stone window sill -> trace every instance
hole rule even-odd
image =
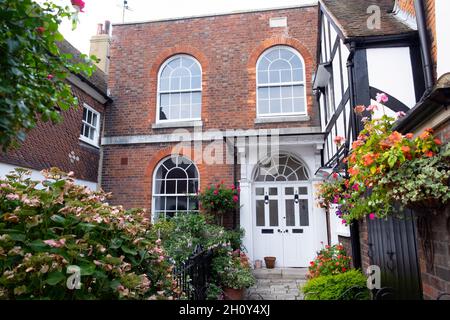
[[[256,118],[255,120],[255,124],[275,123],[292,122],[303,122],[310,121],[310,117],[306,115],[301,115],[303,116],[290,116],[270,117],[266,117]]]
[[[194,121],[183,121],[163,122],[155,123],[152,125],[152,129],[175,128],[181,128],[198,127],[202,127],[204,123],[200,120],[196,120]]]

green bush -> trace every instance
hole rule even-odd
[[[181,263],[187,260],[197,245],[201,245],[205,249],[211,249],[223,245],[230,245],[235,249],[240,248],[241,244],[242,231],[226,231],[223,227],[213,224],[210,216],[194,212],[192,213],[180,214],[172,218],[162,219],[158,220],[152,227],[151,234],[155,240],[160,238],[163,246],[170,257],[174,260],[175,264]]]
[[[212,274],[217,284],[221,285],[224,288],[242,289],[252,287],[255,283],[255,279],[250,266],[249,260],[245,253],[239,249],[233,250],[229,247],[222,247],[217,250],[212,264]]]
[[[8,176],[6,180],[0,180],[0,299],[171,299],[178,296],[178,290],[172,276],[172,267],[159,243],[152,240],[147,236],[150,225],[147,213],[142,210],[125,211],[121,206],[111,206],[104,202],[107,196],[105,193],[93,192],[86,187],[75,185],[71,175],[53,169],[43,172],[46,179],[40,182],[32,181],[26,177],[27,172],[22,169]],[[67,281],[73,268],[80,270],[80,289],[68,289]]]
[[[305,300],[369,300],[369,292],[366,286],[366,282],[367,280],[365,276],[361,271],[353,269],[344,273],[335,275],[320,276],[309,280],[302,288],[302,290],[305,295]]]

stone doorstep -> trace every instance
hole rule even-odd
[[[260,279],[287,279],[302,280],[306,280],[306,276],[308,269],[306,268],[281,268],[269,269],[263,268],[261,269],[254,269],[253,271],[255,278]]]

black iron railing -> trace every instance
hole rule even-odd
[[[182,292],[180,296],[189,300],[206,300],[208,287],[211,274],[211,265],[213,254],[213,250],[206,250],[201,246],[197,246],[187,261],[178,266],[174,270],[174,276],[178,285]]]

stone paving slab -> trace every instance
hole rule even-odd
[[[247,290],[246,299],[249,300],[302,300],[303,296],[298,288],[306,282],[305,274],[306,276],[307,269],[259,269],[254,271],[256,279],[256,284]]]

